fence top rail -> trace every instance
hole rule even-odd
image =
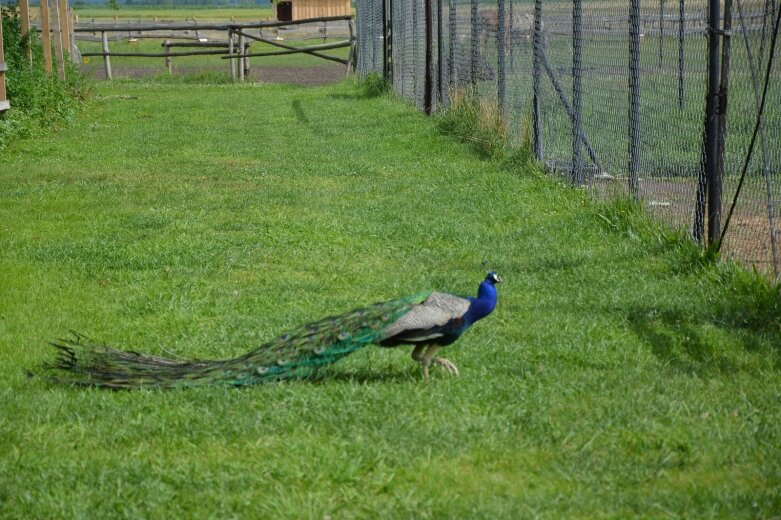
[[[105,24],[96,24],[80,23],[73,28],[74,32],[106,32],[171,30],[226,30],[260,28],[278,27],[292,25],[299,25],[311,23],[339,21],[347,21],[353,19],[352,15],[322,17],[288,21],[268,21],[244,23],[141,23]]]

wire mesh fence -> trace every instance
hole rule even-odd
[[[494,101],[502,112],[517,146],[530,146],[542,163],[600,198],[629,194],[640,199],[654,216],[675,227],[687,229],[696,239],[703,236],[704,217],[703,156],[709,64],[709,0],[602,1],[508,0],[365,0],[356,3],[358,24],[358,74],[374,72],[391,79],[395,92],[424,109],[427,85],[431,85],[435,107],[448,104],[448,92],[455,88],[472,89],[482,98]],[[781,51],[776,47],[772,63],[770,50],[780,4],[775,0],[726,0],[720,6],[722,88],[728,88],[718,103],[724,131],[722,178],[722,214],[726,214],[733,200],[756,122],[769,63],[767,98],[754,150],[722,249],[723,253],[777,277],[780,265],[781,214]],[[426,1],[431,5],[432,50],[426,53]],[[432,60],[427,84],[426,55]]]

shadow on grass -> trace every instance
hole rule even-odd
[[[303,125],[307,126],[310,132],[319,137],[329,137],[333,135],[332,131],[318,121],[313,121],[306,113],[300,100],[296,99],[291,102],[291,107],[297,121]]]
[[[655,356],[667,366],[689,373],[698,373],[714,369],[721,371],[734,371],[737,367],[733,361],[715,349],[713,345],[703,337],[700,325],[692,322],[690,317],[679,311],[660,311],[650,308],[634,308],[627,317],[631,328],[636,335],[649,345]]]
[[[770,350],[774,358],[774,368],[781,371],[781,349],[779,349],[778,334],[761,328],[741,327],[729,322],[719,309],[703,309],[692,312],[680,309],[660,309],[649,307],[636,307],[629,310],[627,320],[632,331],[643,341],[648,344],[652,352],[664,365],[683,372],[701,375],[713,371],[728,373],[742,370],[747,361],[745,354]]]

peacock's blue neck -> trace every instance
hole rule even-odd
[[[478,289],[477,297],[470,298],[471,304],[464,320],[470,325],[488,315],[493,311],[497,303],[498,293],[496,288],[493,282],[487,279],[482,282]]]

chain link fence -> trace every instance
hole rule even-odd
[[[481,98],[494,100],[503,114],[516,144],[532,148],[537,158],[550,169],[601,198],[630,194],[642,200],[654,216],[673,226],[689,230],[696,239],[703,239],[705,222],[704,137],[709,66],[709,0],[604,1],[506,0],[361,0],[356,3],[358,31],[358,74],[377,73],[392,81],[394,92],[425,109],[427,88],[431,88],[434,110],[446,106],[451,88],[472,88]],[[721,3],[721,82],[727,93],[718,103],[723,132],[722,214],[726,216],[738,186],[758,116],[779,5],[777,0],[728,0]],[[781,264],[781,224],[781,51],[775,47],[764,112],[745,178],[722,248],[723,253],[778,277]],[[427,20],[432,42],[427,53]],[[427,82],[426,57],[431,59]]]

